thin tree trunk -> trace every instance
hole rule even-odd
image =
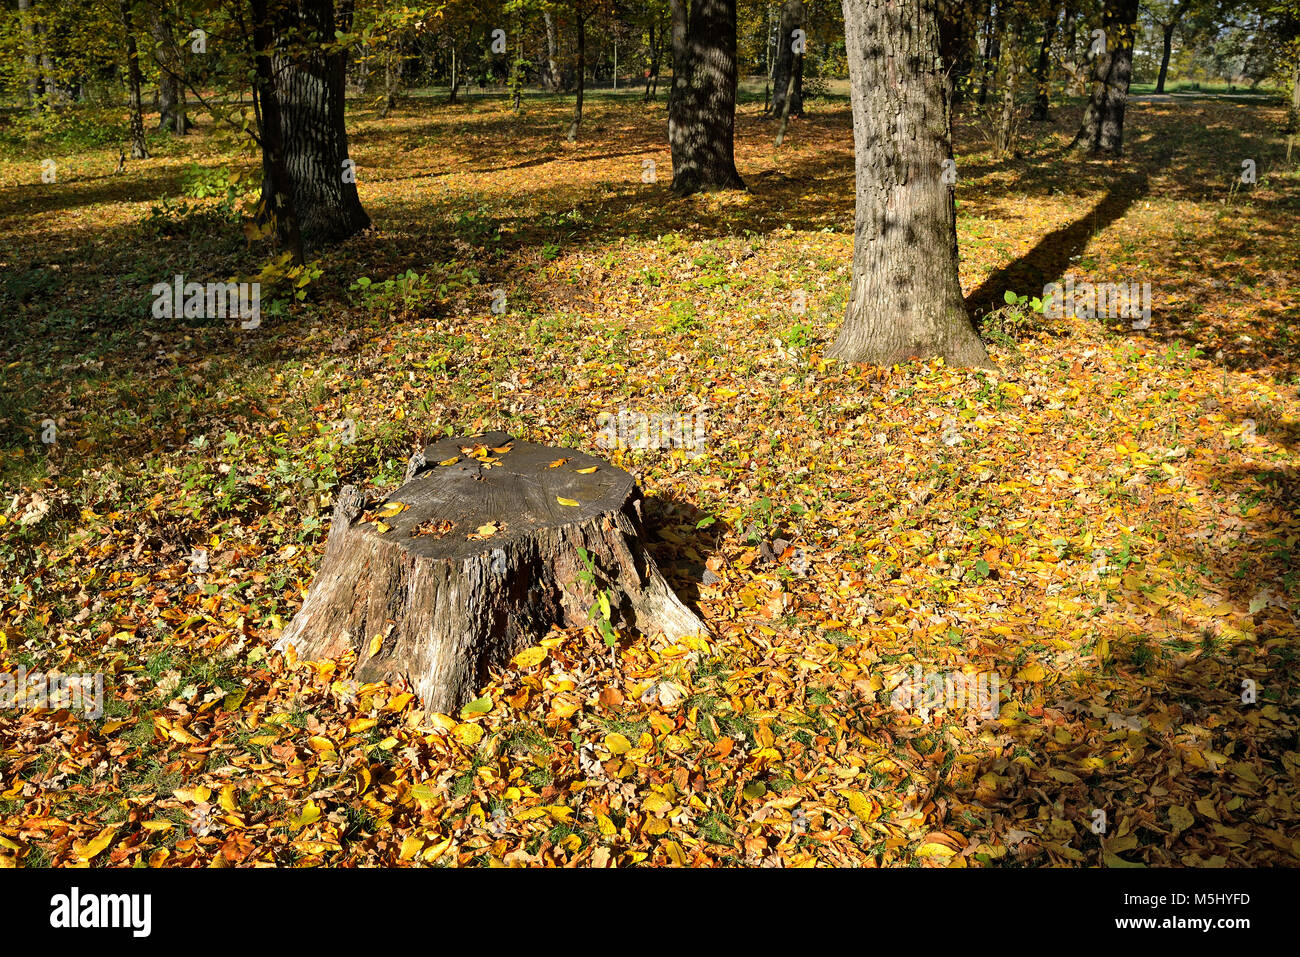
[[[669,105],[668,135],[673,165],[672,191],[681,196],[708,189],[745,189],[734,163],[734,133],[736,82],[736,0],[670,0],[673,22],[673,83]]]
[[[1093,63],[1093,87],[1080,129],[1072,144],[1074,148],[1090,152],[1118,155],[1122,152],[1123,130],[1128,93],[1132,72],[1132,57],[1134,33],[1138,10],[1138,0],[1106,0],[1103,16],[1106,39],[1106,50],[1095,55]]]
[[[555,93],[559,88],[559,76],[557,64],[557,42],[554,21],[549,10],[544,9],[543,14],[546,36],[546,53],[547,75],[545,85],[548,92]]]
[[[775,142],[775,146],[779,148],[783,143],[792,109],[792,105],[796,98],[795,94],[783,97],[783,105],[779,127]],[[802,69],[803,54],[798,52],[795,56],[794,67],[795,72]]]
[[[990,2],[989,17],[985,29],[986,40],[983,52],[981,83],[977,102],[981,105],[986,104],[990,89],[990,79],[995,73],[1000,56],[1004,17],[1001,3]]]
[[[585,83],[585,69],[586,65],[585,48],[586,32],[585,27],[586,17],[580,11],[577,17],[577,84],[573,118],[567,136],[569,142],[575,141],[581,124]]]
[[[138,59],[138,52],[130,6],[130,0],[120,0],[119,7],[122,27],[124,31],[127,57],[127,75],[129,99],[129,122],[131,141],[131,159],[145,159],[149,156],[146,144],[142,114],[141,75]]]
[[[953,194],[943,177],[945,160],[952,159],[948,89],[941,58],[934,0],[843,0],[855,143],[856,200],[853,272],[845,321],[828,354],[843,360],[888,366],[915,358],[943,357],[950,365],[990,367],[988,356],[968,317],[958,277],[958,257]]]
[[[802,0],[787,0],[783,8],[777,35],[777,56],[774,64],[772,77],[773,93],[769,115],[776,117],[786,117],[790,111],[795,115],[802,114],[801,92],[795,84],[795,59],[800,55],[793,52],[793,32],[803,26],[803,9]],[[785,110],[788,96],[794,100],[789,111]]]
[[[449,105],[454,105],[457,101],[457,97],[459,81],[457,66],[457,49],[453,38],[451,49],[451,73],[450,82]]]
[[[1043,21],[1043,33],[1034,75],[1036,89],[1035,104],[1031,117],[1032,121],[1045,122],[1050,120],[1050,53],[1052,42],[1056,33],[1058,12],[1054,7],[1050,16]]]
[[[1288,135],[1286,159],[1289,164],[1295,140],[1300,134],[1300,51],[1297,51],[1296,59],[1293,65],[1292,78],[1292,92],[1291,103],[1288,115]]]
[[[1155,94],[1164,94],[1165,86],[1172,49],[1172,40],[1175,27],[1174,22],[1162,26],[1163,35],[1162,58],[1155,90]]]
[[[36,39],[36,31],[30,0],[18,0],[18,7],[24,54],[25,87],[30,108],[35,109],[40,107],[41,93],[41,81]]]

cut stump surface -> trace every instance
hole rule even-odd
[[[500,432],[440,440],[412,458],[405,483],[381,502],[367,504],[353,485],[340,490],[321,568],[302,607],[284,631],[277,648],[294,647],[300,659],[317,660],[355,650],[360,681],[407,681],[427,709],[450,713],[473,697],[491,667],[505,664],[516,652],[536,642],[551,626],[578,627],[599,623],[591,617],[602,591],[609,599],[611,627],[676,638],[708,631],[703,622],[674,595],[644,547],[640,492],[629,473],[576,450],[535,445]],[[594,584],[583,574],[588,568],[581,548],[594,566]]]

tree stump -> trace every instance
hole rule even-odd
[[[602,624],[676,639],[708,629],[672,592],[642,543],[641,493],[629,473],[576,450],[535,445],[497,433],[440,440],[410,459],[405,483],[381,502],[367,504],[354,486],[345,486],[339,493],[321,567],[305,601],[275,646],[282,651],[292,645],[303,660],[332,658],[352,648],[357,654],[356,676],[363,681],[407,681],[427,709],[450,713],[472,698],[492,666],[501,665],[556,624],[566,628]]]

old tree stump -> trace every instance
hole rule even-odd
[[[428,709],[449,713],[472,698],[491,666],[501,665],[543,635],[552,624],[576,628],[605,621],[613,627],[678,638],[708,629],[673,593],[642,544],[641,494],[629,473],[576,450],[535,445],[496,433],[439,440],[411,459],[404,484],[380,503],[367,504],[353,485],[339,493],[322,565],[301,609],[285,629],[277,648],[293,646],[302,660],[330,659],[350,649],[357,654],[356,676],[360,681],[407,681]]]

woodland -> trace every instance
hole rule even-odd
[[[1300,855],[1300,4],[1289,0],[4,0],[0,5],[0,867],[1296,867]]]

